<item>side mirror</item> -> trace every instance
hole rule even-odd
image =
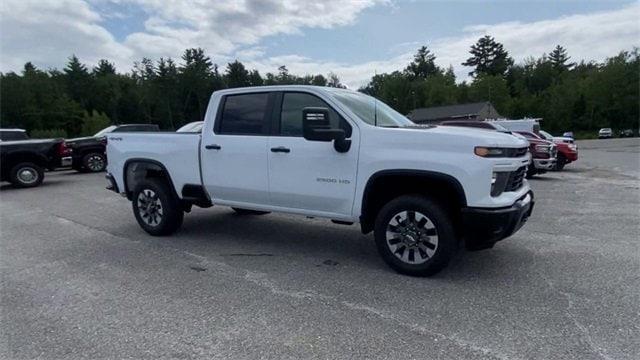
[[[331,128],[329,113],[328,108],[316,107],[307,107],[302,110],[303,137],[307,140],[312,141],[320,141],[327,142],[334,141],[334,148],[339,152],[346,152],[350,149],[351,140],[346,139],[346,135],[344,129]]]

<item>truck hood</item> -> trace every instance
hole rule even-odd
[[[443,140],[448,140],[457,143],[476,146],[499,147],[526,147],[529,145],[525,138],[509,134],[491,130],[449,126],[413,126],[396,129],[409,133],[422,132]]]

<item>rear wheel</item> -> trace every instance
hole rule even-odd
[[[233,207],[231,208],[239,215],[262,215],[270,213],[270,212],[265,211],[261,211],[245,209]]]
[[[105,155],[100,153],[90,153],[83,156],[82,165],[84,169],[89,172],[101,172],[105,170],[107,163]]]
[[[16,164],[11,170],[10,173],[10,181],[14,186],[22,188],[34,187],[39,186],[42,182],[44,178],[44,169],[35,163],[27,162]]]
[[[377,248],[384,261],[392,268],[400,273],[413,276],[429,276],[435,274],[446,267],[455,252],[457,242],[450,217],[444,209],[436,202],[427,197],[416,195],[409,195],[399,197],[391,201],[380,210],[376,219],[374,234]]]
[[[184,213],[180,204],[169,185],[165,180],[156,178],[144,179],[134,189],[132,204],[134,214],[140,226],[148,233],[155,236],[169,235],[176,231],[181,225],[183,221]]]

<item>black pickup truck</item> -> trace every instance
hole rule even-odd
[[[93,136],[72,139],[68,139],[66,143],[73,151],[73,158],[72,165],[73,169],[83,172],[100,172],[105,170],[107,164],[106,151],[106,134],[118,132],[138,132],[142,131],[147,132],[151,131],[154,132],[160,131],[158,125],[152,124],[125,124],[121,125],[112,125],[100,131]]]
[[[0,141],[0,181],[7,181],[18,187],[34,187],[40,185],[44,178],[44,173],[45,169],[53,170],[60,167],[67,167],[71,165],[71,151],[66,145],[64,139],[46,139],[42,140],[34,140]]]

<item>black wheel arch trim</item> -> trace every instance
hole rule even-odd
[[[157,166],[164,174],[169,182],[174,195],[177,198],[179,198],[173,181],[170,174],[164,165],[160,162],[156,160],[145,158],[132,158],[125,161],[123,168],[123,189],[128,199],[131,200],[132,196],[133,189],[129,189],[127,185],[127,178],[128,170],[129,166],[135,163],[149,164],[150,165]]]
[[[381,170],[371,175],[367,181],[363,192],[362,199],[360,220],[362,232],[366,234],[373,230],[373,217],[366,213],[367,206],[369,205],[371,190],[372,192],[373,184],[379,179],[388,176],[414,176],[421,177],[433,180],[442,181],[446,182],[452,185],[458,196],[458,200],[462,208],[466,208],[467,204],[466,195],[460,182],[454,176],[439,172],[424,170],[402,169],[390,169],[386,170]]]

